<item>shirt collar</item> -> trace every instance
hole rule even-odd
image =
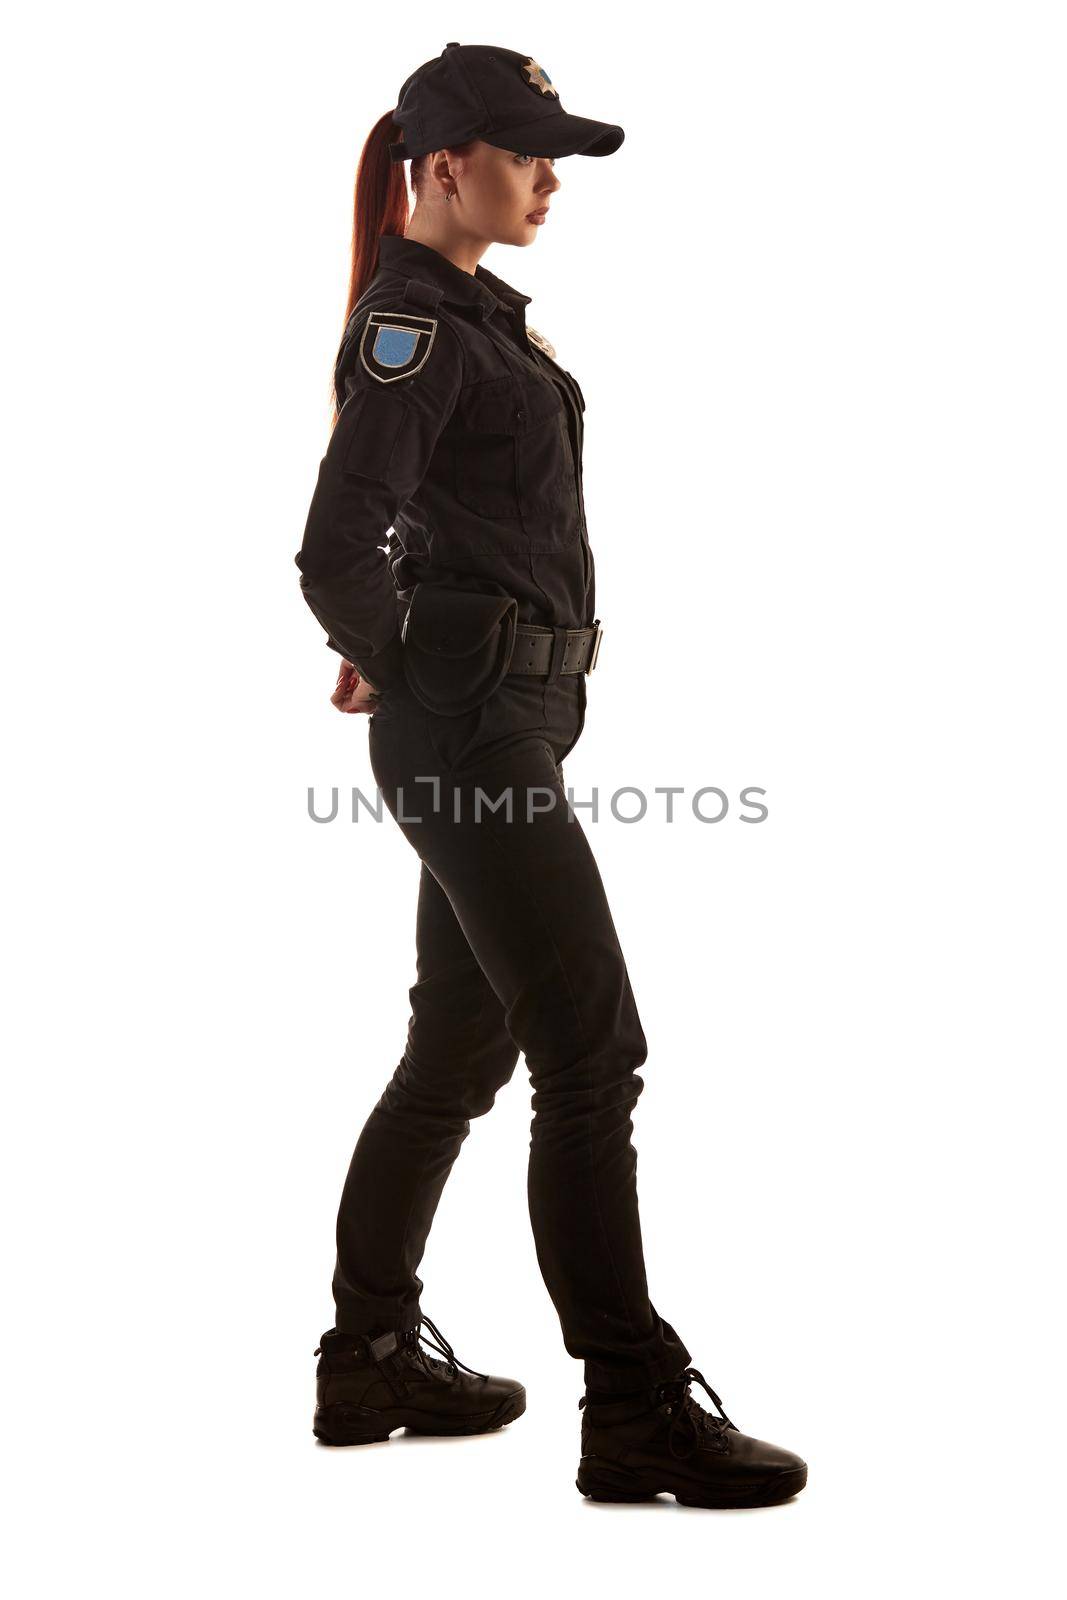
[[[481,265],[471,275],[439,252],[421,242],[398,235],[385,235],[380,240],[379,261],[380,267],[442,288],[445,301],[478,310],[482,316],[490,315],[501,303],[508,310],[522,309],[531,302],[531,297],[521,293]]]

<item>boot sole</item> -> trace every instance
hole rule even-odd
[[[598,1502],[619,1503],[636,1503],[655,1499],[660,1494],[672,1494],[678,1503],[686,1506],[711,1509],[752,1508],[780,1504],[800,1492],[807,1483],[807,1465],[781,1472],[759,1483],[709,1488],[704,1494],[693,1484],[676,1485],[669,1480],[670,1474],[656,1475],[636,1472],[620,1464],[595,1457],[582,1457],[575,1485],[584,1496]]]
[[[313,1426],[314,1435],[323,1443],[333,1446],[348,1446],[384,1442],[396,1431],[403,1428],[422,1435],[458,1437],[482,1434],[498,1430],[521,1416],[526,1408],[525,1388],[507,1397],[494,1411],[471,1416],[451,1418],[400,1408],[384,1411],[341,1403],[316,1409]]]

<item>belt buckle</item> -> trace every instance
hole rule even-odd
[[[592,652],[586,670],[587,673],[591,673],[594,669],[596,665],[601,643],[603,628],[598,618],[594,620],[594,624],[595,632]]]

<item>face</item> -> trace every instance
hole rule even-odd
[[[476,139],[460,153],[446,153],[449,170],[462,203],[461,213],[464,227],[474,237],[490,242],[518,245],[530,244],[546,221],[551,197],[560,186],[552,159],[515,154]]]

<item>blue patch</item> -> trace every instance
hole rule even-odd
[[[372,311],[367,319],[360,342],[360,360],[365,370],[381,384],[405,381],[420,371],[428,358],[436,334],[437,320],[399,311]]]
[[[383,326],[378,328],[372,351],[373,359],[385,367],[394,368],[406,365],[413,358],[419,337],[418,331],[390,326]]]

